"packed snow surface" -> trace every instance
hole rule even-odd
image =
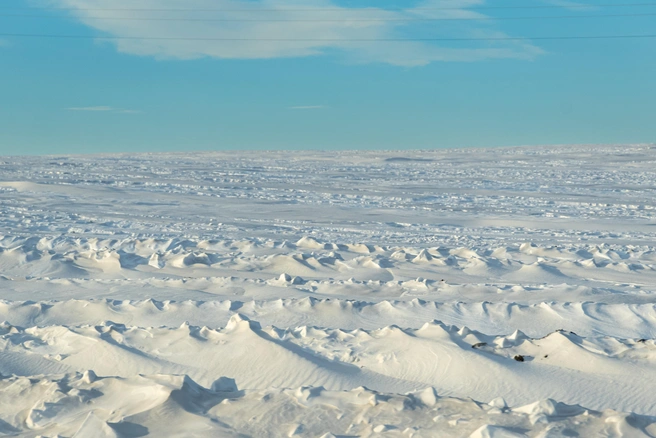
[[[246,437],[395,436],[410,437],[530,437],[656,436],[656,145],[616,145],[380,152],[234,152],[25,157],[0,157],[0,322],[0,435],[83,437]]]

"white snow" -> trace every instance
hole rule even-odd
[[[570,436],[656,436],[656,148],[656,144],[417,151],[181,153],[84,156],[0,157],[0,323],[0,394],[0,436],[208,436],[298,437],[365,436],[543,437]]]

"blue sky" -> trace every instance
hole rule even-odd
[[[656,5],[585,7],[594,3],[561,1],[405,0],[268,0],[2,0],[0,8],[0,64],[0,154],[51,154],[138,151],[268,149],[417,149],[451,147],[589,143],[656,142],[656,38],[592,40],[492,40],[488,38],[656,34]],[[475,41],[425,41],[446,38],[483,38]],[[75,36],[80,38],[27,37],[14,34]],[[116,36],[164,39],[97,39]],[[524,6],[520,9],[506,9],[502,6]]]

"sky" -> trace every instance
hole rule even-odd
[[[417,149],[596,143],[656,143],[656,38],[550,39],[568,37],[656,35],[656,3],[570,1],[561,0],[0,0],[0,155],[264,149]]]

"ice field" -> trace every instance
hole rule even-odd
[[[289,437],[519,437],[656,436],[656,144],[407,151],[307,152],[219,152],[20,157],[0,157],[0,322],[0,436],[113,437]]]

